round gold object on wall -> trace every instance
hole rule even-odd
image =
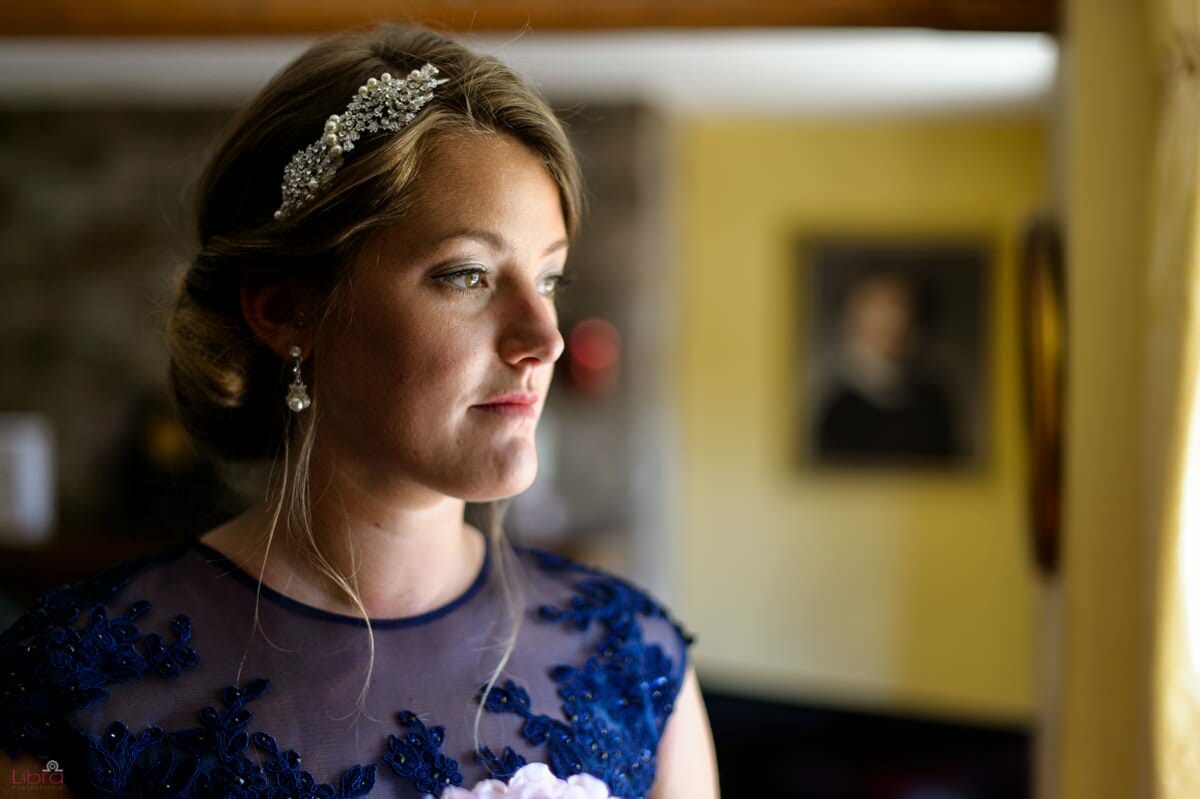
[[[1032,556],[1041,573],[1047,576],[1056,574],[1060,560],[1062,524],[1063,448],[1067,338],[1064,263],[1061,239],[1057,223],[1047,218],[1036,218],[1027,227],[1024,239],[1020,271],[1020,326],[1022,353],[1024,402],[1028,449],[1028,494]]]

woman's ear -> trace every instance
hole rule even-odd
[[[242,286],[240,297],[242,314],[251,330],[260,341],[282,359],[290,358],[289,351],[294,346],[299,346],[305,358],[311,350],[311,330],[307,324],[309,320],[309,296],[294,286],[284,283],[262,283]]]

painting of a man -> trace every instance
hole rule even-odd
[[[816,372],[812,448],[819,462],[855,464],[958,463],[975,454],[977,435],[970,422],[978,419],[978,411],[964,404],[979,397],[981,326],[981,251],[974,259],[960,249],[927,252],[881,251],[879,247],[842,250],[827,244],[815,260],[816,307],[814,332]]]

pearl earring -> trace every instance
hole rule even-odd
[[[311,399],[301,376],[302,352],[300,346],[291,346],[289,354],[293,360],[292,366],[293,378],[286,395],[286,405],[293,413],[298,413],[311,406]]]

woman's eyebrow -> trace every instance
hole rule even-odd
[[[474,240],[496,250],[506,249],[506,243],[502,236],[494,232],[480,229],[462,229],[450,233],[438,239],[435,244],[439,245],[451,240],[464,238]]]
[[[480,229],[462,229],[443,236],[435,242],[435,246],[454,239],[464,238],[474,240],[497,251],[504,251],[512,249],[504,237],[492,231]],[[550,244],[543,253],[543,258],[561,249],[565,249],[569,243],[565,237]]]

